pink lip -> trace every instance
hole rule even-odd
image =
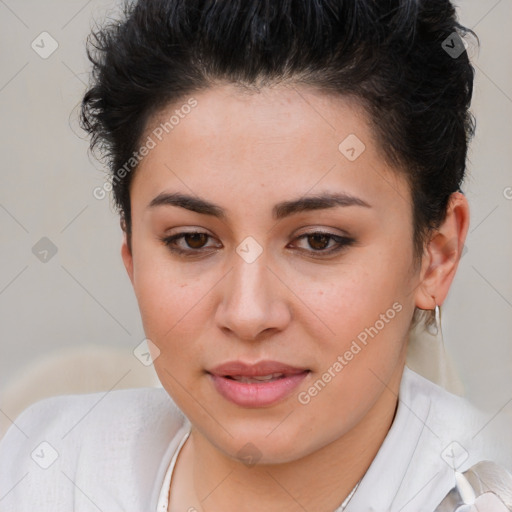
[[[309,372],[308,369],[294,367],[274,361],[264,361],[254,364],[248,364],[238,361],[231,361],[218,366],[208,372],[217,391],[226,399],[240,406],[247,407],[262,407],[271,405],[285,398],[301,383]],[[283,373],[283,377],[267,382],[263,381],[251,383],[239,382],[228,377],[233,376],[255,377],[268,375],[274,373]]]

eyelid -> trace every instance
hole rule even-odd
[[[320,233],[323,234],[335,237],[342,237],[349,238],[351,237],[349,233],[345,231],[338,228],[328,227],[318,227],[314,225],[311,225],[301,228],[295,232],[294,232],[292,236],[297,237],[305,235],[311,235]],[[338,231],[337,233],[333,232],[334,228]]]

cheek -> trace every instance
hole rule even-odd
[[[327,274],[321,279],[314,279],[308,278],[302,283],[301,288],[305,301],[318,316],[325,326],[322,331],[326,340],[347,340],[355,338],[367,328],[379,321],[382,314],[394,320],[396,311],[392,305],[398,302],[404,309],[409,285],[408,277],[403,270],[406,266],[406,262],[397,261],[391,258],[383,265],[381,257],[365,257],[340,269],[337,273]],[[386,322],[386,326],[392,325],[398,322]]]
[[[143,251],[134,257],[134,288],[146,334],[159,348],[172,339],[174,334],[181,331],[185,325],[195,324],[189,320],[199,312],[198,304],[207,286],[203,280],[191,280],[186,278],[180,270],[181,266],[169,262],[168,258],[159,254],[159,251]]]
[[[386,382],[401,360],[406,344],[408,330],[414,307],[409,294],[409,277],[404,270],[408,268],[407,262],[390,253],[382,267],[383,255],[361,260],[337,275],[336,279],[310,285],[310,298],[318,315],[329,330],[324,329],[322,335],[312,329],[307,333],[315,343],[313,349],[318,362],[319,380],[315,389],[305,389],[305,402],[311,398],[312,406],[309,410],[320,416],[324,406],[326,411],[330,411],[330,404],[343,404],[345,410],[354,411],[353,418],[364,412],[380,392],[381,385],[379,378]],[[322,390],[317,399],[315,392]]]
[[[203,285],[196,283],[185,283],[177,273],[168,271],[159,272],[155,264],[139,268],[139,273],[134,285],[146,337],[154,343],[158,349],[158,356],[154,360],[154,368],[162,384],[179,406],[187,410],[187,402],[190,398],[189,393],[194,391],[197,384],[198,370],[203,367],[201,349],[195,341],[201,338],[201,332],[207,320],[200,315],[205,305]]]
[[[164,279],[150,275],[138,284],[135,291],[146,335],[159,346],[167,345],[178,336],[184,337],[186,328],[200,324],[197,319],[201,310],[199,303],[201,296],[196,286],[189,286],[178,280]],[[194,334],[189,331],[188,336]]]

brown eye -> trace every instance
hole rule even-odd
[[[170,251],[179,255],[187,256],[198,256],[205,253],[205,251],[211,249],[222,248],[222,244],[213,245],[206,245],[209,239],[213,239],[213,237],[207,233],[203,232],[183,232],[160,239],[168,247]]]
[[[330,255],[346,249],[355,243],[355,239],[344,236],[336,235],[332,233],[322,232],[310,232],[312,233],[307,233],[298,237],[297,240],[304,240],[307,244],[308,247],[302,247],[301,251],[309,253],[313,256],[318,257]]]
[[[206,243],[209,237],[204,233],[188,233],[183,236],[183,238],[189,247],[193,249],[199,249],[203,247]]]
[[[318,233],[314,233],[316,234],[307,235],[309,245],[316,250],[322,250],[327,248],[332,237],[328,235]]]

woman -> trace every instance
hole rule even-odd
[[[419,320],[431,325],[452,284],[469,226],[469,207],[461,188],[473,122],[469,109],[474,75],[461,36],[467,35],[448,0],[386,2],[326,0],[220,2],[145,0],[128,7],[125,18],[97,32],[90,46],[95,78],[82,103],[82,124],[109,159],[112,181],[94,192],[101,195],[112,186],[124,234],[122,257],[136,294],[154,365],[164,389],[143,389],[47,399],[25,410],[0,446],[0,510],[207,511],[416,511],[454,510],[459,504],[481,510],[507,510],[507,484],[497,491],[492,479],[480,477],[497,467],[485,461],[501,457],[491,427],[468,403],[419,376],[404,365],[410,330]],[[503,482],[509,476],[504,469],[497,469]]]

